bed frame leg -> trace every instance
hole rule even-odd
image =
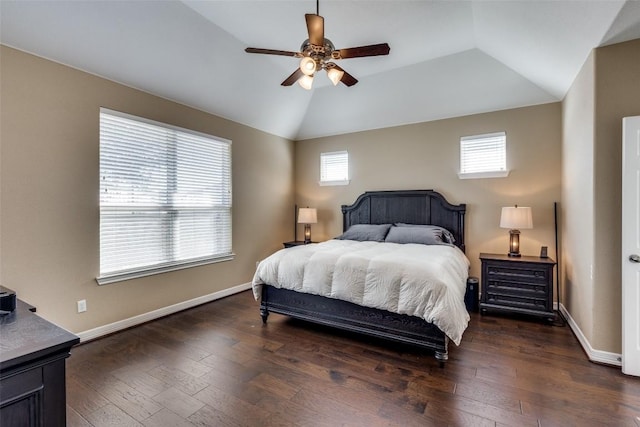
[[[435,353],[435,357],[439,364],[440,369],[445,367],[445,363],[448,359],[448,353],[447,351],[443,352],[437,351]]]
[[[269,313],[266,307],[261,307],[260,312],[261,317],[264,325],[265,324],[267,323],[267,319],[269,315]]]

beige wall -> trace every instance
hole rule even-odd
[[[640,40],[637,40],[596,49],[595,124],[594,153],[595,165],[594,182],[595,240],[594,289],[594,333],[592,345],[596,348],[621,353],[621,296],[621,235],[622,231],[621,218],[621,209],[622,121],[623,117],[640,115]]]
[[[591,270],[594,262],[594,150],[594,112],[595,56],[592,52],[563,101],[562,192],[561,212],[562,238],[561,266],[562,302],[589,341],[593,340],[593,283]]]
[[[2,46],[0,53],[1,124],[0,137],[0,283],[17,291],[19,297],[37,306],[39,314],[74,332],[80,332],[250,281],[257,261],[280,247],[283,240],[290,239],[293,198],[293,142],[123,86],[89,74]],[[223,137],[232,140],[233,182],[233,249],[236,255],[233,261],[192,268],[99,287],[95,281],[99,267],[99,110],[100,106]],[[88,312],[76,314],[76,300],[87,299]]]
[[[621,201],[622,117],[640,115],[640,39],[593,50],[563,103],[563,189],[562,200],[564,207],[563,223],[564,271],[563,277],[568,309],[592,347],[596,350],[621,353]]]
[[[501,207],[514,205],[531,206],[533,210],[534,229],[521,231],[521,253],[538,256],[542,245],[549,247],[551,257],[555,257],[554,222],[553,203],[560,200],[561,147],[561,109],[560,102],[536,106],[383,129],[296,142],[295,158],[296,198],[298,204],[318,208],[318,223],[312,227],[313,240],[324,240],[340,234],[342,225],[340,205],[353,203],[358,195],[367,190],[433,189],[442,193],[450,203],[467,203],[466,238],[467,255],[472,263],[471,274],[478,276],[480,270],[478,256],[480,252],[506,253],[508,249],[508,231],[498,227]],[[460,180],[457,175],[459,167],[459,140],[461,136],[487,133],[506,130],[507,138],[507,163],[511,172],[508,178]],[[319,186],[319,153],[345,149],[349,152],[351,183],[347,186]]]

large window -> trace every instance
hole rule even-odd
[[[348,151],[340,151],[338,152],[331,152],[321,153],[320,160],[320,185],[347,185],[349,182],[349,170]]]
[[[100,110],[100,274],[96,281],[103,284],[232,258],[232,242],[231,141],[108,110]]]
[[[506,136],[505,132],[499,132],[488,134],[462,137],[460,140],[460,170],[459,177],[463,179],[468,178],[488,178],[503,177],[507,176],[509,172],[506,167]]]

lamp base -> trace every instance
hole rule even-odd
[[[509,233],[510,233],[509,251],[508,256],[511,257],[521,257],[520,251],[519,248],[519,239],[520,231],[516,229],[512,229]]]
[[[305,224],[304,233],[304,244],[308,244],[311,243],[311,228],[310,224]]]

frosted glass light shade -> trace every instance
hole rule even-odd
[[[303,57],[300,62],[300,66],[299,67],[300,69],[305,75],[310,76],[314,74],[316,70],[316,63],[312,58],[308,57]]]
[[[312,87],[313,81],[313,76],[304,75],[304,76],[299,79],[298,82],[300,86],[309,91]]]
[[[335,86],[339,83],[342,78],[344,74],[344,71],[336,69],[337,68],[331,68],[327,70],[328,79],[329,78],[330,79],[334,86]]]

